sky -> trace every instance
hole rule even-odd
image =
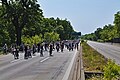
[[[114,18],[114,14],[116,14],[119,10],[120,12],[120,0],[38,0],[39,3],[41,7],[40,7],[43,11],[43,15],[48,18],[53,17],[55,18],[58,17],[61,19],[63,19],[67,18],[67,20],[71,22],[71,26],[72,25],[74,30],[78,32],[81,32],[83,34],[88,34],[94,32],[97,28],[101,28],[105,25],[109,24],[113,24]]]

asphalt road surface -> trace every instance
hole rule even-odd
[[[40,57],[40,56],[37,52],[35,57],[34,55],[33,57],[26,60],[25,60],[23,56],[25,54],[21,53],[20,54],[20,58],[16,60],[15,61],[12,54],[10,54],[2,56],[0,56],[0,80],[62,80],[71,61],[73,56],[76,51],[77,50],[71,51],[69,53],[69,51],[65,49],[63,53],[61,52],[59,52],[53,51],[53,55],[55,56],[50,57],[48,53],[49,52],[44,52],[44,57]]]
[[[89,41],[87,43],[96,50],[107,58],[114,60],[116,60],[114,61],[118,64],[120,64],[120,47],[112,45],[112,44],[101,43]]]

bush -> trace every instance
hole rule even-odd
[[[108,61],[107,65],[104,67],[104,78],[107,80],[118,80],[120,77],[120,66],[114,63],[116,62],[109,60]]]
[[[85,42],[83,41],[85,40],[81,39],[81,43]]]
[[[100,42],[104,42],[104,40],[99,39],[96,41]]]
[[[104,67],[105,64],[106,66],[106,61],[104,56],[100,54],[86,43],[87,42],[83,42],[82,45],[83,50],[82,48],[83,55],[82,53],[83,57],[83,59],[84,67],[86,71],[97,71],[95,72],[100,71],[102,72]]]
[[[50,32],[46,32],[44,35],[44,40],[48,42],[50,42],[60,40],[59,35],[58,33],[52,32],[48,33]]]
[[[23,43],[31,45],[35,43],[36,44],[37,44],[43,41],[42,35],[40,34],[41,35],[37,35],[30,37],[28,37],[22,36],[22,41]]]

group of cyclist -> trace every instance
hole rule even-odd
[[[18,46],[14,44],[15,45],[11,45],[10,50],[10,52],[14,55],[14,59],[19,59],[19,52],[22,51],[20,52],[24,53],[24,59],[33,58],[31,57],[36,55],[36,53],[40,53],[40,57],[43,57],[44,55],[44,53],[43,55],[44,51],[48,51],[49,52],[49,56],[53,56],[53,53],[51,53],[55,50],[58,52],[63,52],[65,47],[67,49],[69,50],[67,51],[74,51],[72,50],[76,48],[78,51],[78,48],[79,40],[65,40],[63,41],[58,41],[49,43],[45,42],[40,43],[36,44],[34,44],[31,46],[28,44],[24,45],[26,44],[21,44],[18,48]],[[7,50],[8,48],[6,43],[3,48],[4,49],[4,53],[7,53]]]

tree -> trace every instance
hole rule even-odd
[[[3,13],[2,16],[1,14],[2,18],[7,20],[7,22],[12,23],[15,29],[16,37],[16,41],[17,45],[20,45],[21,43],[22,29],[26,26],[27,26],[31,23],[35,23],[35,19],[37,19],[36,15],[37,16],[42,16],[42,14],[43,14],[41,9],[39,9],[40,5],[38,3],[37,5],[37,0],[12,0],[6,1],[8,0],[2,0],[2,4],[3,10],[2,8]]]
[[[43,20],[41,33],[43,34],[43,37],[46,32],[47,32],[51,33],[49,32],[54,32],[58,33],[61,40],[70,39],[72,38],[72,34],[70,33],[74,32],[73,28],[70,23],[70,22],[65,19],[66,20],[62,20],[58,18],[56,19],[55,20],[52,16],[51,18],[44,18]]]
[[[120,66],[114,63],[116,62],[109,59],[106,66],[104,68],[104,76],[105,80],[119,80],[120,74]]]
[[[2,0],[2,5],[0,7],[0,25],[1,23],[4,28],[4,32],[2,33],[5,33],[4,36],[5,34],[4,38],[5,38],[9,41],[5,41],[11,43],[15,43],[16,41],[17,45],[20,45],[21,43],[21,36],[27,37],[30,38],[36,35],[42,34],[42,38],[44,38],[44,36],[47,32],[50,33],[56,33],[53,35],[56,35],[55,39],[52,40],[54,40],[60,38],[60,40],[73,39],[72,32],[74,32],[73,28],[70,22],[65,19],[63,20],[59,18],[56,19],[52,17],[50,18],[44,18],[42,11],[40,8],[40,5],[37,4],[37,0]],[[2,40],[1,40],[1,42],[5,42]],[[5,37],[6,35],[8,37]],[[2,39],[2,37],[0,38]],[[29,40],[28,42],[30,42]]]
[[[81,36],[81,32],[73,32],[72,35],[77,39]]]
[[[59,34],[58,34],[54,32],[46,32],[44,36],[44,40],[48,42],[56,41],[59,40]]]
[[[107,24],[109,25],[105,25],[101,31],[100,34],[101,35],[100,38],[101,39],[105,41],[112,41],[112,39],[116,38],[116,30],[114,26],[115,25]]]
[[[72,34],[74,31],[72,26],[70,22],[68,21],[66,20],[68,19],[62,20],[61,21],[58,17],[56,20],[58,27],[60,24],[63,28],[63,31],[61,35],[60,33],[60,39],[62,40],[71,39],[72,38]]]
[[[115,15],[115,17],[114,21],[115,27],[117,31],[118,36],[120,39],[120,12],[117,12]]]
[[[11,41],[10,35],[8,31],[9,30],[10,31],[7,26],[8,25],[10,24],[6,23],[6,21],[1,18],[0,19],[0,46],[3,46],[5,43],[10,44],[10,39]],[[0,15],[4,12],[1,11],[2,7],[0,5]]]
[[[43,42],[43,39],[41,34],[37,35],[31,37],[27,36],[22,36],[22,42],[26,44],[28,44],[32,46],[33,44],[37,44]]]
[[[59,34],[60,40],[64,34],[64,29],[62,25],[58,25],[54,30],[55,32]]]
[[[7,28],[2,25],[0,25],[0,46],[3,46],[6,42],[8,45],[10,40],[9,33],[7,32]]]
[[[94,32],[97,39],[97,40],[100,39],[100,35],[101,37],[100,33],[102,29],[100,28],[96,28],[98,29]]]

